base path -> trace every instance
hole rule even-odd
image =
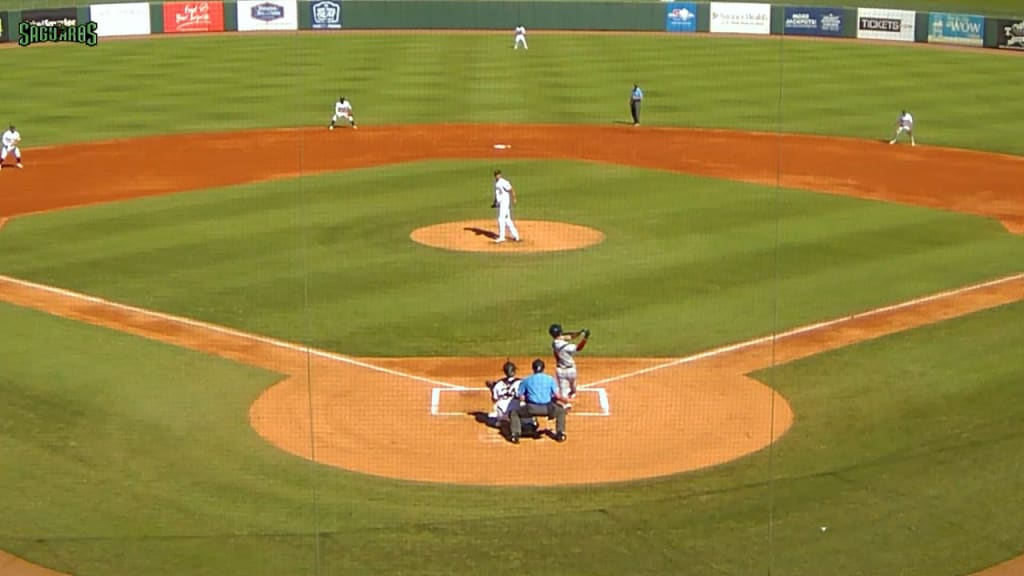
[[[284,379],[264,392],[249,409],[249,422],[267,442],[303,457],[373,475],[433,482],[491,485],[583,484],[662,476],[722,463],[765,448],[789,429],[795,417],[783,397],[745,375],[753,371],[869,339],[1024,299],[1024,276],[1017,276],[678,359],[580,359],[586,388],[570,417],[569,442],[559,444],[543,439],[510,446],[479,419],[489,407],[482,380],[495,377],[504,358],[354,358],[0,276],[0,300],[279,371]],[[1024,207],[1010,183],[1024,181],[1024,157],[826,137],[613,126],[363,126],[359,131],[306,129],[157,137],[25,151],[26,169],[0,172],[0,223],[26,214],[88,204],[432,158],[503,159],[518,158],[582,160],[612,163],[927,206],[996,218],[1012,231],[1024,232]],[[442,224],[442,237],[487,236],[492,220]],[[32,574],[36,568],[0,554],[0,574]],[[508,475],[503,469],[529,469],[540,458],[545,463],[539,475]],[[581,245],[529,246],[529,238],[515,250],[574,249]],[[431,245],[429,228],[408,232],[411,239]],[[190,149],[190,163],[175,162],[177,150]],[[587,242],[601,242],[599,230]],[[525,370],[529,358],[515,358]],[[495,150],[498,141],[513,147]]]

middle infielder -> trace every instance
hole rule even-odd
[[[561,325],[556,323],[549,326],[549,334],[552,338],[552,349],[556,364],[556,374],[560,395],[571,399],[575,398],[577,391],[577,369],[575,361],[575,354],[583,350],[586,345],[590,335],[589,329],[585,329],[575,332],[564,333]],[[566,410],[571,409],[571,404],[567,403],[563,405]],[[573,343],[572,339],[582,336],[578,343]]]
[[[358,129],[354,118],[351,104],[345,97],[341,97],[335,105],[335,113],[328,127],[330,131],[334,129],[338,120],[344,119],[350,124],[353,129]]]
[[[526,38],[526,30],[524,26],[520,25],[515,28],[514,45],[514,49],[517,50],[521,44],[525,50],[528,50],[528,46]]]
[[[891,145],[896,143],[897,139],[902,133],[906,132],[910,138],[912,146],[917,146],[913,134],[913,125],[914,121],[912,115],[904,109],[897,120],[897,131],[893,138],[889,143]]]

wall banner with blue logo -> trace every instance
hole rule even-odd
[[[838,8],[808,7],[794,7],[786,6],[784,13],[784,35],[828,36],[837,37],[842,36],[843,20],[843,10]]]
[[[695,2],[673,2],[666,4],[666,31],[671,32],[696,32],[697,26],[697,8]]]
[[[985,25],[985,20],[983,16],[947,13],[929,13],[928,43],[944,43],[977,46],[982,46],[984,41]]]
[[[297,0],[237,0],[237,22],[239,31],[286,30],[298,30],[298,15]]]

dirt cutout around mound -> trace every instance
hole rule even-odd
[[[490,406],[482,380],[495,377],[503,358],[354,358],[0,276],[0,300],[277,371],[286,376],[250,406],[249,421],[266,441],[302,457],[372,475],[435,482],[493,485],[583,484],[659,477],[722,463],[765,448],[791,426],[794,416],[783,397],[745,375],[756,370],[869,339],[1024,299],[1024,274],[678,359],[609,359],[589,356],[599,351],[599,338],[580,362],[585,389],[569,420],[569,441],[561,445],[544,438],[510,446],[480,419]],[[504,158],[573,159],[628,165],[925,206],[993,217],[1015,232],[1024,231],[1024,205],[1011,183],[1024,181],[1024,158],[968,151],[807,136],[611,126],[361,126],[360,131],[304,129],[238,133],[166,136],[25,151],[26,169],[0,172],[0,220],[17,227],[19,215],[74,206],[363,167],[437,158],[493,159],[498,166]],[[531,468],[541,458],[544,472],[533,476],[503,474],[502,469]],[[480,229],[495,230],[491,209],[481,208]],[[174,150],[190,149],[190,164],[175,163]],[[493,149],[496,141],[512,144],[508,150]],[[516,358],[524,368],[529,358]]]
[[[410,236],[416,242],[432,247],[455,251],[510,253],[526,253],[560,251],[580,249],[600,243],[604,240],[604,234],[597,230],[585,226],[556,222],[531,220],[515,221],[520,237],[520,241],[513,241],[510,232],[506,232],[506,242],[496,243],[499,237],[497,219],[493,220],[474,220],[436,224],[414,230]]]

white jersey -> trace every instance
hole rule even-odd
[[[515,30],[515,35],[518,36],[525,36],[526,32],[526,31],[525,27],[521,26],[517,26]]]
[[[574,357],[577,351],[577,345],[568,340],[554,339],[552,343],[552,348],[554,355],[557,369],[571,369],[576,367]]]
[[[8,129],[8,130],[3,133],[2,138],[2,145],[7,148],[13,147],[17,145],[21,138],[19,132]]]
[[[492,400],[496,402],[502,400],[515,399],[518,395],[520,379],[514,376],[502,378],[501,380],[496,381],[492,389]]]
[[[907,128],[913,128],[913,116],[909,113],[904,113],[899,117],[898,122],[900,126]]]
[[[503,177],[499,177],[495,182],[495,186],[494,190],[495,196],[495,200],[501,210],[506,211],[510,208],[510,203],[511,199],[510,192],[512,187],[509,181]]]
[[[352,112],[352,107],[349,101],[336,103],[336,115],[343,116],[351,116]]]

